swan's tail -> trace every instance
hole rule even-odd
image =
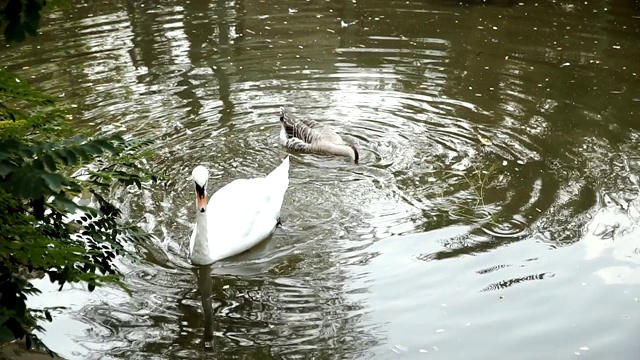
[[[288,185],[289,171],[289,156],[287,156],[279,166],[266,176],[267,179],[279,182],[287,181],[286,182]]]
[[[289,157],[288,155],[279,166],[266,176],[266,179],[269,183],[270,193],[271,193],[269,202],[271,209],[270,213],[275,215],[276,222],[280,216],[280,212],[286,191],[289,185]]]

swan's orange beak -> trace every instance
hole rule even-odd
[[[206,209],[207,201],[206,195],[204,187],[202,187],[197,184],[196,185],[196,199],[197,209],[199,212],[204,213]]]

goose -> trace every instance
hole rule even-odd
[[[334,131],[329,127],[313,120],[297,118],[287,109],[281,106],[280,111],[280,120],[281,124],[280,139],[281,144],[292,150],[308,153],[325,154],[350,157],[357,164],[359,160],[359,152],[355,146],[346,142]]]
[[[289,184],[289,157],[287,156],[280,165],[264,177],[245,179],[237,179],[224,186],[214,193],[207,204],[207,198],[206,187],[209,175],[207,168],[201,165],[194,168],[192,174],[196,192],[196,226],[191,235],[189,247],[191,263],[195,265],[209,265],[217,261],[243,252],[251,248],[272,234],[275,229],[280,223],[280,214],[285,194]]]

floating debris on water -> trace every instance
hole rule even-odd
[[[486,146],[492,145],[492,141],[488,138],[478,134],[477,136],[480,141],[483,145],[488,145]]]

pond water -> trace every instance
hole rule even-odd
[[[116,189],[111,195],[129,220],[154,233],[156,241],[138,249],[144,261],[120,263],[133,296],[111,286],[88,293],[81,285],[58,292],[44,280],[35,280],[45,293],[29,301],[31,306],[65,306],[45,328],[44,341],[67,359],[173,359],[220,358],[257,359],[341,358],[412,359],[569,359],[577,356],[596,359],[636,359],[640,350],[640,182],[640,6],[634,1],[384,1],[380,0],[318,1],[247,0],[227,1],[114,1],[102,2],[76,1],[71,9],[47,15],[40,36],[0,50],[0,63],[75,107],[75,126],[102,134],[120,133],[155,139],[148,165],[169,179],[141,190]],[[331,124],[361,149],[362,159],[358,166],[344,159],[291,153],[291,182],[283,208],[284,226],[257,248],[206,269],[191,269],[186,247],[195,220],[190,174],[196,163],[210,168],[209,192],[237,178],[269,173],[288,153],[277,144],[279,106],[289,106],[299,115]]]

